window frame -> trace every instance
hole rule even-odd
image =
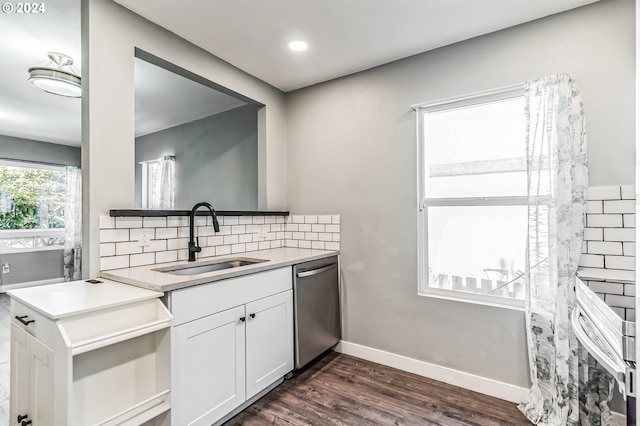
[[[437,112],[508,100],[524,96],[524,85],[516,85],[488,91],[471,94],[464,96],[415,105],[411,107],[416,113],[418,192],[417,196],[418,216],[418,295],[427,297],[458,301],[519,310],[524,309],[524,300],[483,294],[429,287],[428,242],[428,207],[481,206],[528,206],[528,196],[497,196],[475,197],[427,198],[425,153],[426,147],[424,118],[426,113]]]
[[[21,229],[0,229],[0,239],[34,239],[40,237],[49,238],[64,237],[65,233],[65,228],[43,228]],[[65,173],[66,171],[66,166],[62,165],[46,163],[41,163],[23,160],[15,160],[0,158],[0,166],[48,170]],[[34,246],[29,248],[5,249],[0,248],[0,254],[18,253],[22,253],[53,250],[63,250],[65,245],[60,245],[40,247],[35,247],[35,243]]]

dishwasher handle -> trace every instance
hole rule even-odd
[[[307,277],[319,274],[335,268],[337,267],[337,263],[335,263],[316,269],[315,269],[296,273],[296,277],[301,278]]]

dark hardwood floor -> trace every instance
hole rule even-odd
[[[531,424],[517,409],[515,404],[392,368],[338,353],[330,353],[308,368],[303,370],[226,423],[225,426],[241,425],[246,426],[273,424],[278,425],[308,425],[321,426],[356,425],[360,426],[389,425],[443,425],[514,426]]]

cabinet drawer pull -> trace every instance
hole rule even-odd
[[[31,323],[33,323],[36,321],[34,320],[27,320],[28,316],[29,315],[20,316],[16,315],[15,318],[19,321],[26,326],[27,326]]]
[[[251,318],[255,318],[256,314],[255,313],[251,313],[250,316]]]
[[[18,415],[17,418],[17,422],[20,423],[24,420],[27,420],[28,418],[28,414],[24,415]]]
[[[23,421],[21,424],[21,426],[27,426],[32,424],[32,420],[25,420],[27,421]]]
[[[239,319],[241,322],[245,322],[246,318],[247,317],[242,316],[244,317],[240,317]]]

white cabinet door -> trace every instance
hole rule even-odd
[[[246,328],[246,350],[247,394],[247,400],[280,378],[293,369],[293,305],[292,290],[280,293],[246,304],[247,323]]]
[[[11,363],[10,396],[10,425],[20,425],[17,421],[18,416],[23,416],[31,414],[29,407],[29,386],[30,382],[29,365],[29,335],[23,328],[12,324],[11,327]]]
[[[43,425],[54,424],[53,415],[53,397],[54,393],[53,382],[53,351],[25,331],[22,327],[12,324],[11,339],[11,409],[10,417],[11,425],[20,425],[19,418],[24,421],[31,420],[33,425]]]
[[[174,327],[172,343],[172,425],[210,425],[245,401],[245,338],[244,305],[234,308]]]

